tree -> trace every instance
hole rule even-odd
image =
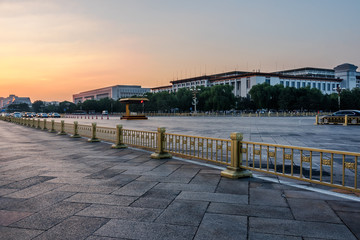
[[[24,103],[20,103],[18,104],[12,104],[7,107],[7,111],[10,112],[26,112],[30,111],[30,106],[29,108],[28,104]]]
[[[42,112],[42,110],[43,112],[44,102],[40,100],[36,100],[33,104],[32,102],[32,108],[34,112]]]

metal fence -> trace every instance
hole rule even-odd
[[[324,117],[317,118],[317,124],[334,124],[351,125],[360,125],[360,116],[322,116]]]
[[[319,149],[311,148],[290,146],[262,143],[242,141],[242,148],[241,152],[242,158],[242,166],[244,169],[273,174],[299,180],[345,189],[359,191],[359,187],[358,168],[360,153]]]
[[[169,153],[192,159],[199,159],[223,165],[232,171],[237,171],[250,170],[328,186],[343,189],[360,192],[359,185],[359,173],[358,169],[360,153],[291,146],[245,141],[242,140],[242,135],[238,133],[233,133],[229,139],[222,139],[165,133],[165,129],[159,128],[157,132],[123,129],[119,124],[116,128],[100,127],[96,127],[96,124],[90,125],[84,125],[54,122],[53,127],[51,121],[46,121],[46,126],[43,120],[18,119],[5,117],[0,117],[0,119],[27,126],[44,129],[44,125],[49,131],[53,128],[58,132],[62,131],[62,124],[64,132],[71,135],[76,135],[76,131],[79,136],[108,141],[113,142],[118,146],[124,146],[124,144],[136,147],[144,148],[155,151],[158,157],[165,152],[164,157],[170,157]]]
[[[165,150],[171,153],[179,155],[208,161],[226,165],[230,165],[230,153],[231,149],[230,144],[231,144],[230,140],[211,138],[192,136],[165,133],[165,139],[166,143],[165,146]]]

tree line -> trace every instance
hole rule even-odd
[[[235,110],[246,111],[255,111],[258,109],[264,109],[278,111],[292,111],[296,110],[301,111],[336,111],[339,109],[338,102],[338,94],[323,94],[319,89],[307,87],[303,88],[285,87],[282,85],[276,85],[272,86],[266,83],[253,86],[249,92],[249,97],[235,97],[232,91],[233,87],[230,85],[218,85],[210,87],[198,87],[196,91],[185,88],[180,89],[174,93],[165,92],[151,93],[147,93],[143,96],[133,96],[136,97],[146,97],[150,101],[137,105],[131,105],[131,111],[138,112],[190,112],[194,111],[194,96],[196,96],[197,104],[197,111],[209,112]],[[118,112],[125,112],[125,105],[116,100],[106,98],[98,100],[87,100],[81,103],[76,104],[66,101],[61,102],[57,105],[47,105],[44,101],[38,100],[33,103],[31,108],[26,104],[13,104],[8,107],[8,111],[22,111],[70,113],[78,112],[99,113],[106,109],[109,113]],[[360,109],[360,88],[355,88],[351,90],[343,90],[340,95],[341,103],[340,109]]]

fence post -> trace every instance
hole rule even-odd
[[[36,123],[35,125],[35,119],[33,117],[32,122],[32,126],[31,127],[35,128]]]
[[[45,118],[44,120],[43,123],[44,121],[43,130],[47,130],[46,124],[47,120]]]
[[[64,129],[65,128],[64,124],[65,126],[64,120],[61,120],[61,127],[60,132],[57,133],[57,135],[66,135],[66,133]]]
[[[347,126],[348,124],[348,115],[345,115],[344,119],[344,123],[343,126]]]
[[[92,123],[92,135],[91,139],[88,139],[88,142],[99,142],[100,140],[96,138],[96,123]]]
[[[234,179],[246,177],[251,177],[252,175],[251,171],[246,170],[241,168],[242,162],[242,143],[243,135],[240,133],[231,133],[230,137],[231,139],[231,166],[228,166],[225,170],[221,172],[221,176]]]
[[[40,124],[40,119],[38,119],[37,124],[37,129],[41,129]]]
[[[120,125],[117,125],[116,128],[116,141],[114,145],[112,145],[112,148],[119,149],[123,148],[127,148],[127,147],[123,142],[123,134],[122,127],[124,126]]]
[[[316,115],[316,121],[314,125],[318,125],[319,123],[319,115]]]
[[[165,147],[165,133],[166,129],[164,128],[158,128],[157,137],[157,148],[155,152],[156,153],[151,154],[151,158],[158,159],[172,158],[172,155],[169,153],[164,151]]]
[[[55,120],[51,120],[51,129],[48,131],[51,133],[57,132],[55,130]]]
[[[78,122],[76,121],[74,121],[74,124],[73,135],[72,135],[69,137],[76,138],[80,138],[81,137],[78,133]]]

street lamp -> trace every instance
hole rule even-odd
[[[336,90],[338,94],[338,107],[340,111],[340,97],[341,91],[345,89],[346,88],[340,88],[340,84],[338,84],[336,89],[335,87],[333,90]]]
[[[195,115],[197,112],[197,108],[198,100],[196,95],[199,90],[200,92],[200,89],[199,89],[195,87],[196,88],[192,88],[190,89],[193,94],[193,99],[192,97],[193,102],[192,100],[192,105],[194,105],[194,111]]]

